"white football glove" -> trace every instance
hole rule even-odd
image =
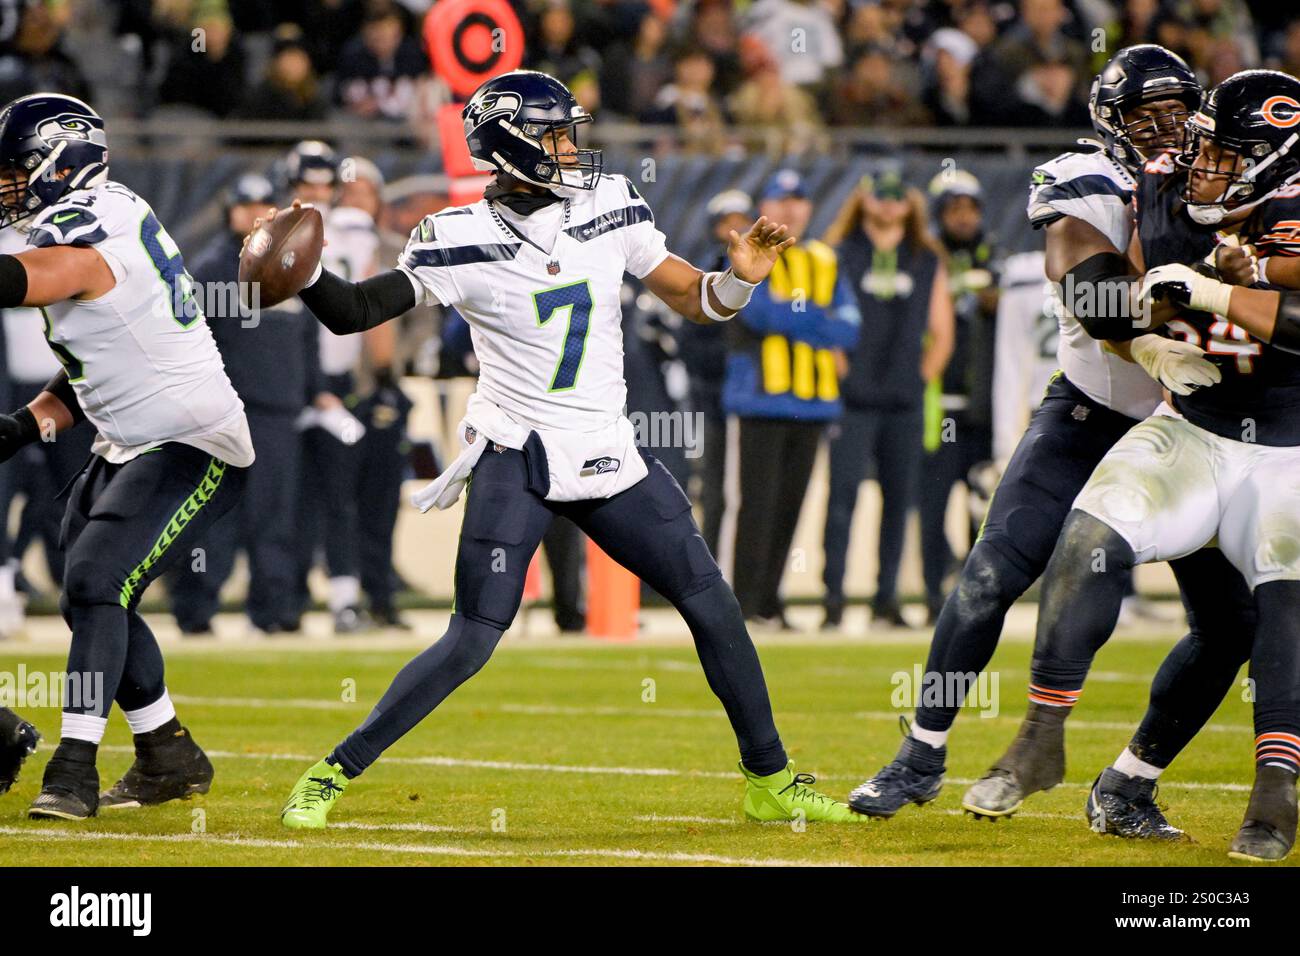
[[[1133,358],[1151,377],[1176,394],[1186,396],[1199,389],[1218,383],[1222,377],[1220,369],[1204,357],[1204,351],[1192,343],[1171,339],[1155,334],[1146,334],[1130,340],[1130,352]]]
[[[1202,311],[1226,316],[1233,286],[1213,278],[1202,275],[1186,265],[1178,264],[1168,264],[1150,269],[1140,281],[1139,298],[1144,307],[1153,301],[1167,298],[1178,304],[1196,311]]]

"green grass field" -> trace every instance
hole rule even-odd
[[[212,793],[188,802],[110,814],[79,825],[29,821],[24,816],[59,728],[56,709],[27,710],[47,738],[12,792],[0,800],[0,865],[484,865],[488,864],[1231,865],[1225,850],[1242,817],[1252,773],[1251,708],[1234,689],[1211,725],[1166,775],[1160,795],[1172,819],[1195,837],[1193,845],[1147,845],[1100,837],[1088,831],[1081,814],[1088,781],[1118,753],[1145,707],[1148,682],[1173,638],[1115,639],[1103,652],[1070,726],[1067,784],[1033,798],[1016,818],[996,824],[972,821],[957,809],[964,787],[1002,751],[1023,712],[1029,645],[1023,640],[1005,643],[991,668],[999,673],[1001,714],[991,719],[964,712],[951,742],[948,786],[938,801],[885,822],[806,828],[745,822],[731,732],[686,643],[517,642],[504,644],[489,666],[351,787],[334,812],[329,832],[302,834],[280,828],[277,811],[298,774],[356,725],[418,643],[396,649],[298,649],[291,644],[179,647],[169,642],[169,684],[182,718],[218,768]],[[782,734],[798,770],[816,774],[819,786],[840,798],[893,754],[900,738],[889,678],[924,655],[921,642],[834,640],[812,636],[760,644]],[[101,783],[110,785],[130,763],[130,735],[116,715],[101,753]],[[0,645],[0,671],[61,669],[58,649]],[[349,681],[355,681],[355,704],[343,699]]]

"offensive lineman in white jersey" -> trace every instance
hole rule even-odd
[[[456,308],[469,322],[482,372],[460,429],[463,453],[416,503],[447,508],[470,483],[455,572],[456,605],[447,633],[405,667],[362,725],[298,780],[281,815],[286,827],[321,827],[342,789],[485,663],[519,607],[527,565],[555,515],[568,516],[610,555],[669,599],[688,623],[710,686],[721,700],[739,742],[747,815],[758,820],[866,820],[810,787],[811,776],[793,773],[773,721],[762,671],[736,600],[694,524],[688,499],[662,465],[636,447],[633,427],[625,416],[620,292],[626,270],[681,314],[696,321],[726,321],[742,308],[788,244],[785,227],[759,219],[744,236],[730,235],[730,270],[706,275],[668,252],[648,206],[624,176],[601,175],[601,153],[577,147],[577,128],[591,119],[563,84],[543,73],[516,71],[489,80],[473,95],[463,114],[470,154],[481,167],[497,172],[484,200],[426,217],[416,228],[397,268],[356,285],[321,270],[300,296],[328,329],[356,333],[398,316],[422,300]]]
[[[942,788],[948,736],[969,685],[993,658],[1007,610],[1045,570],[1072,503],[1108,449],[1160,403],[1160,385],[1182,395],[1218,380],[1220,374],[1197,346],[1148,334],[1133,338],[1131,312],[1115,316],[1066,309],[1056,301],[1060,328],[1058,370],[998,484],[978,539],[937,622],[914,724],[894,760],[852,792],[849,805],[863,813],[887,818],[909,803],[924,804],[936,798]],[[1090,271],[1099,267],[1127,272],[1126,251],[1133,233],[1133,175],[1147,158],[1179,142],[1183,121],[1199,102],[1200,87],[1183,60],[1159,46],[1143,45],[1122,49],[1095,80],[1090,105],[1100,143],[1059,157],[1035,169],[1026,213],[1034,227],[1046,229],[1046,277],[1058,288],[1098,280]],[[1189,633],[1175,646],[1153,681],[1149,710],[1128,748],[1099,778],[1088,799],[1087,811],[1094,830],[1134,838],[1180,839],[1184,834],[1166,820],[1154,800],[1155,779],[1215,711],[1249,652],[1254,614],[1248,587],[1219,551],[1205,550],[1171,563],[1189,611]],[[1056,709],[1032,696],[1026,728],[1049,734],[1058,725]],[[962,806],[983,816],[1010,815],[1020,804],[1012,800],[995,814],[966,795]],[[1130,350],[1131,362],[1101,340],[1119,338],[1119,352]],[[1106,321],[1128,328],[1126,334],[1107,335]]]
[[[156,640],[136,608],[148,583],[202,539],[203,532],[236,501],[254,454],[242,403],[229,382],[178,250],[145,201],[109,178],[103,120],[83,102],[63,95],[37,94],[12,101],[0,115],[0,226],[25,233],[28,248],[16,255],[0,255],[0,307],[33,306],[43,311],[48,342],[64,368],[31,403],[0,419],[0,461],[26,444],[88,420],[97,431],[91,460],[71,488],[63,527],[66,567],[61,607],[72,632],[61,740],[45,771],[42,789],[29,810],[32,817],[84,819],[103,807],[135,807],[208,791],[212,766],[178,721],[164,684],[163,661]],[[122,708],[135,736],[136,760],[125,776],[101,798],[95,759],[113,701]]]

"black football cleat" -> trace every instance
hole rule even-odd
[[[1155,780],[1129,776],[1109,766],[1098,776],[1089,793],[1085,806],[1085,815],[1093,832],[1133,839],[1149,839],[1171,841],[1188,840],[1186,833],[1169,823],[1156,801],[1157,786]]]
[[[985,775],[969,788],[963,798],[962,807],[978,819],[996,820],[1014,814],[1030,794],[1050,789],[1063,781],[1065,770],[1064,729],[1068,708],[1031,703],[1016,738],[1006,752]]]
[[[99,800],[99,777],[94,761],[97,746],[82,741],[66,740],[60,743],[45,769],[41,790],[29,808],[28,815],[33,819],[84,820],[97,814]]]
[[[25,721],[14,712],[5,708],[0,708],[0,795],[6,794],[17,781],[20,770],[26,758],[35,752],[40,735],[33,725]]]
[[[156,730],[135,736],[135,761],[120,780],[100,796],[100,808],[106,810],[129,809],[159,804],[208,792],[214,775],[212,764],[184,727],[175,718]]]
[[[933,748],[909,735],[905,739],[897,756],[874,776],[858,786],[849,795],[848,804],[855,811],[877,818],[890,818],[907,804],[925,805],[938,797],[944,782],[946,748]]]
[[[1243,824],[1231,843],[1228,855],[1233,859],[1254,862],[1273,862],[1285,859],[1294,845],[1297,827],[1296,774],[1281,767],[1259,766]]]

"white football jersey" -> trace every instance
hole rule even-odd
[[[656,228],[650,209],[626,177],[603,174],[596,188],[537,213],[540,225],[551,214],[560,218],[550,249],[545,228],[525,231],[509,222],[487,199],[427,216],[416,226],[398,264],[411,277],[423,302],[455,308],[468,321],[480,371],[477,392],[521,422],[536,428],[585,432],[603,428],[621,417],[626,399],[623,362],[621,291],[624,273],[643,278],[667,257],[664,234]]]
[[[210,331],[194,297],[192,280],[185,270],[181,254],[146,202],[120,183],[106,181],[87,189],[77,190],[21,227],[30,246],[73,245],[94,247],[108,263],[117,281],[113,289],[95,300],[67,300],[42,308],[47,342],[66,370],[88,420],[99,431],[92,450],[115,463],[125,462],[158,445],[173,441],[195,446],[236,467],[247,467],[255,459],[243,405],[231,384]]]
[[[358,282],[371,276],[376,268],[380,240],[374,220],[363,210],[351,207],[335,207],[324,211],[324,233],[327,244],[322,253],[322,262],[325,268],[349,281]],[[321,327],[319,339],[320,368],[328,375],[339,375],[352,371],[359,361],[363,346],[363,336],[356,334],[341,336]]]
[[[20,306],[4,309],[3,314],[7,367],[11,380],[18,383],[43,385],[55,376],[61,366],[45,342],[43,317],[38,309]],[[16,255],[27,249],[26,236],[16,228],[0,230],[0,254]]]
[[[1119,252],[1126,255],[1134,227],[1133,199],[1136,187],[1132,176],[1105,152],[1067,152],[1036,168],[1032,175],[1027,212],[1031,224],[1040,228],[1067,216],[1084,221],[1106,236]],[[1102,342],[1091,337],[1075,318],[1066,312],[1055,288],[1052,293],[1060,328],[1057,357],[1061,370],[1074,385],[1098,403],[1138,420],[1147,417],[1160,401],[1160,386],[1136,364],[1127,361],[1105,349]]]

